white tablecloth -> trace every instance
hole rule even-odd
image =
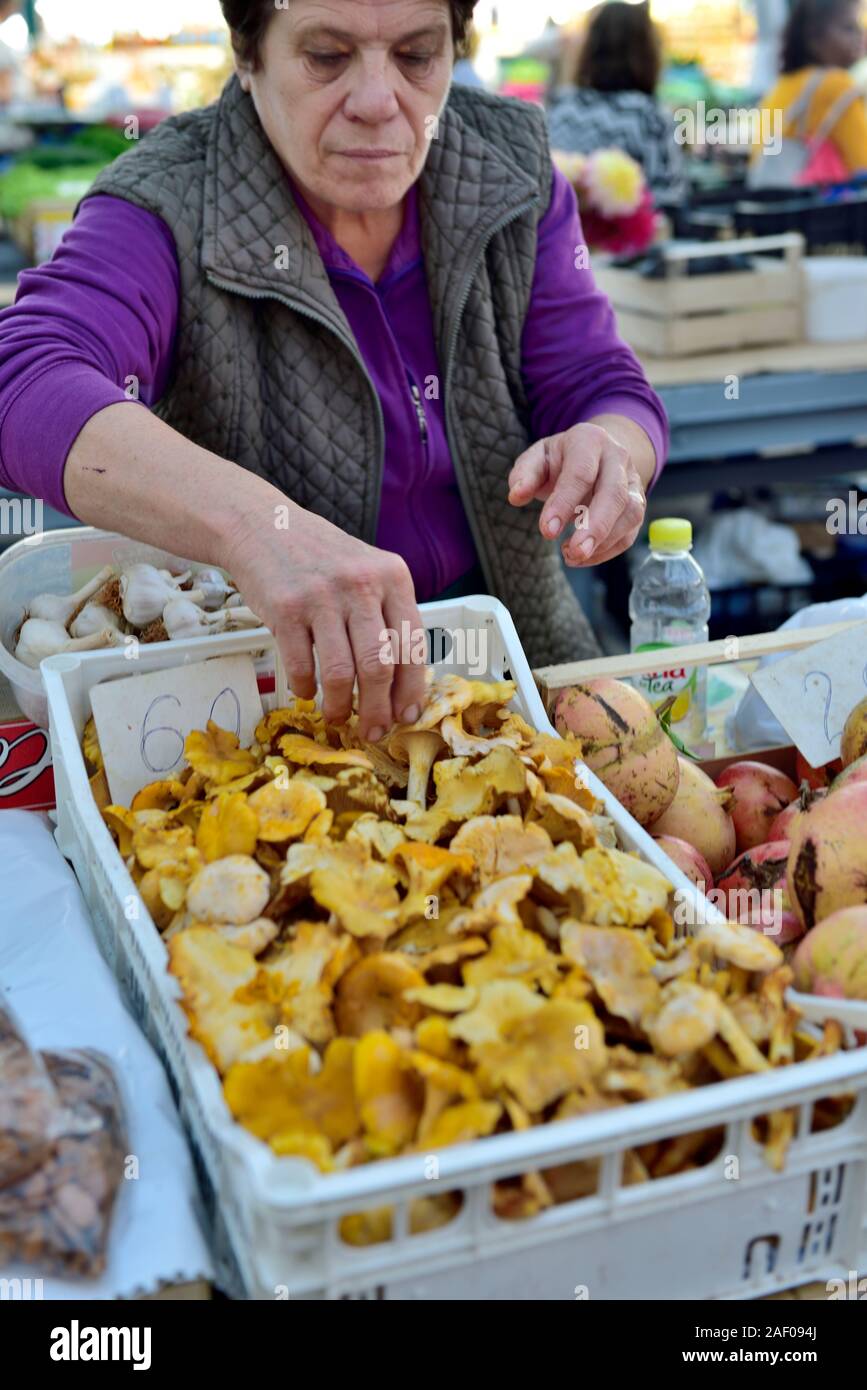
[[[0,811],[0,996],[13,1007],[31,1045],[41,1049],[94,1048],[110,1057],[127,1109],[129,1153],[138,1159],[139,1178],[123,1181],[114,1212],[107,1271],[98,1281],[44,1278],[44,1298],[107,1299],[152,1292],[162,1284],[210,1278],[214,1269],[196,1217],[196,1189],[190,1156],[160,1062],[123,1005],[117,985],[97,947],[75,876],[55,845],[47,815],[11,810]],[[33,1267],[5,1266],[1,1277],[37,1278],[42,1272]]]

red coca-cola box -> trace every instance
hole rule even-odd
[[[54,778],[51,764],[48,734],[22,715],[0,723],[0,809],[48,810],[55,806]]]

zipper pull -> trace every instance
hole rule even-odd
[[[411,385],[411,391],[419,425],[422,441],[427,444],[428,434],[428,430],[425,413],[419,390],[414,381]]]

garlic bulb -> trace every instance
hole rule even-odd
[[[14,654],[16,659],[32,669],[37,669],[43,659],[62,652],[85,651],[119,644],[119,635],[113,628],[106,628],[93,634],[72,640],[62,622],[30,617],[22,626]]]
[[[194,587],[202,592],[201,606],[208,611],[219,609],[230,596],[240,598],[236,593],[233,585],[227,581],[218,569],[213,567],[203,567],[194,574]]]
[[[235,630],[260,627],[264,625],[261,618],[244,605],[229,608],[225,607],[217,616],[223,619],[226,630]]]
[[[120,620],[115,612],[101,604],[87,603],[69,626],[69,633],[74,638],[86,637],[109,627],[120,633],[121,625]]]
[[[65,626],[78,607],[100,589],[115,574],[112,566],[106,566],[90,581],[74,594],[62,596],[46,593],[38,595],[28,604],[27,617],[61,623]]]
[[[170,640],[180,640],[227,631],[261,626],[261,620],[246,607],[224,609],[212,614],[207,613],[187,596],[171,599],[165,606],[162,613],[162,620]]]
[[[204,635],[210,632],[222,630],[222,614],[209,615],[193,601],[185,597],[176,597],[167,602],[162,611],[162,620],[170,640],[177,640]]]
[[[134,628],[142,628],[160,618],[166,603],[179,596],[179,582],[184,582],[185,576],[167,578],[151,564],[141,563],[132,566],[121,574],[120,581],[121,599],[125,618]],[[198,603],[202,596],[200,591],[195,589],[185,593],[184,598]]]

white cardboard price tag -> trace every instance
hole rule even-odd
[[[263,713],[253,661],[249,655],[223,657],[105,682],[91,689],[91,703],[112,802],[128,806],[135,793],[148,783],[177,775],[184,765],[184,740],[192,730],[204,730],[209,719],[238,736],[242,747],[250,744]]]
[[[801,753],[815,767],[821,766],[839,756],[841,736],[846,719],[854,707],[867,696],[867,624],[860,624],[838,635],[794,653],[752,675],[750,680]]]

